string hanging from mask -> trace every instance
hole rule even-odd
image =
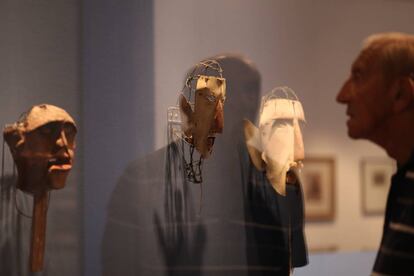
[[[2,147],[2,151],[1,166],[1,170],[0,189],[0,218],[3,218],[3,200],[5,200],[5,177],[4,173],[5,167],[4,162],[5,164],[5,141],[3,140]]]
[[[4,154],[5,148],[5,142],[3,139],[2,148],[2,157],[1,162],[2,160],[1,168],[1,172],[0,189],[0,199],[2,199],[4,186],[4,173],[5,153]]]
[[[0,274],[4,273],[8,275],[11,273],[14,275],[26,275],[26,270],[23,265],[26,257],[20,252],[23,247],[25,242],[23,238],[24,232],[26,228],[22,218],[30,218],[21,211],[17,204],[17,190],[16,186],[17,180],[17,172],[15,163],[13,161],[11,175],[6,175],[6,155],[5,146],[6,142],[3,138],[2,144],[1,159],[0,199],[0,243],[4,245],[3,250],[6,251],[6,249],[11,261],[6,267],[0,267]],[[23,196],[21,201],[25,206],[29,206],[28,202],[24,202],[29,198]],[[16,274],[12,273],[13,270]]]
[[[8,200],[5,198],[6,194],[10,187],[6,187],[5,164],[5,140],[3,140],[2,147],[1,169],[0,198],[2,200]],[[11,190],[12,188],[11,192],[13,199],[13,203],[14,207],[19,215],[26,218],[31,219],[32,219],[32,216],[25,214],[20,207],[18,196],[18,190],[16,187],[16,185],[12,185]],[[15,183],[17,179],[16,165],[13,161],[12,174],[12,179]],[[2,208],[3,204],[2,203],[0,208]],[[1,213],[3,211],[1,210],[0,210]]]

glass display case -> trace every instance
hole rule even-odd
[[[0,2],[0,127],[16,121],[23,112],[36,105],[49,104],[61,107],[72,116],[77,128],[76,155],[64,189],[51,192],[48,199],[44,266],[40,272],[30,272],[30,248],[33,214],[33,197],[17,188],[17,171],[9,147],[3,142],[0,200],[0,275],[235,275],[366,275],[370,273],[381,238],[387,179],[396,169],[382,150],[364,141],[353,142],[346,136],[345,109],[333,101],[346,78],[364,37],[374,32],[395,30],[414,33],[412,11],[414,4],[407,1],[347,1],[330,4],[325,1],[266,1],[258,3],[249,1],[151,1],[137,0],[115,1],[22,1]],[[304,146],[303,166],[294,178],[295,187],[287,184],[285,193],[275,189],[264,168],[270,171],[271,162],[262,167],[266,158],[263,150],[258,151],[254,162],[249,151],[244,126],[247,118],[257,129],[256,136],[267,137],[260,126],[261,100],[272,88],[286,86],[294,90],[306,116],[306,123],[299,122]],[[368,188],[381,199],[366,198]],[[274,121],[268,130],[273,134]]]

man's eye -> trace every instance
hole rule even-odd
[[[362,79],[362,72],[358,71],[360,70],[356,70],[352,72],[351,77],[354,81],[358,81]]]

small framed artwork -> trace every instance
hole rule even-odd
[[[386,202],[392,176],[396,170],[396,164],[391,158],[363,158],[360,164],[361,168],[362,206],[363,213],[367,215],[378,215],[383,214],[385,210]]]
[[[305,221],[331,221],[334,219],[335,203],[334,191],[335,185],[335,163],[333,158],[327,157],[307,157],[304,162],[304,166],[301,174],[303,191],[305,214]]]

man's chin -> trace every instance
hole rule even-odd
[[[348,136],[353,139],[358,139],[358,137],[352,130],[348,129]]]
[[[368,139],[368,135],[367,135],[366,131],[363,131],[351,128],[348,127],[348,136],[352,139]]]
[[[361,135],[361,131],[360,131],[356,128],[355,127],[350,121],[351,120],[348,120],[347,125],[347,130],[348,130],[347,132],[349,137],[353,139],[357,139],[362,138]]]

